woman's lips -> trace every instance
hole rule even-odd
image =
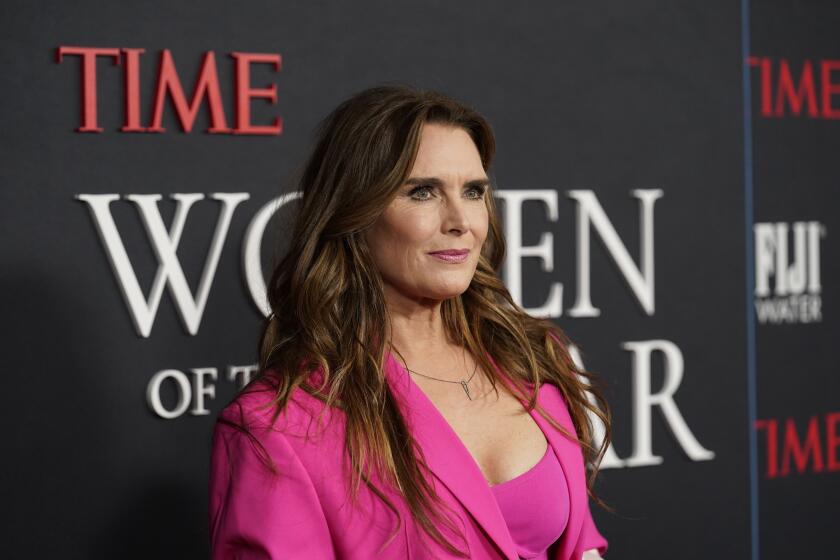
[[[447,250],[445,251],[430,252],[428,254],[442,261],[450,263],[460,263],[466,261],[469,255],[469,250]]]

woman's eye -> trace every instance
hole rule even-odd
[[[474,192],[475,194],[469,198],[479,199],[482,198],[485,191],[485,187],[474,187],[469,190],[469,192]]]
[[[427,200],[429,197],[421,196],[417,196],[418,193],[429,193],[431,188],[432,187],[426,186],[419,186],[415,188],[410,192],[411,199],[420,200]]]

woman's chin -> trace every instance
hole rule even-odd
[[[469,287],[470,283],[468,282],[461,285],[447,285],[446,287],[442,287],[434,291],[429,297],[433,299],[442,300],[450,299],[462,295]]]

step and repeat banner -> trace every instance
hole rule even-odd
[[[550,317],[566,330],[584,367],[603,376],[614,415],[613,437],[596,490],[616,511],[591,506],[596,523],[610,544],[606,559],[773,559],[831,557],[840,495],[840,382],[834,357],[838,338],[838,253],[834,238],[840,231],[840,4],[782,2],[417,2],[210,2],[95,3],[6,2],[2,20],[2,263],[6,449],[3,462],[3,558],[207,558],[207,495],[210,438],[216,415],[255,373],[260,323],[266,313],[265,278],[283,246],[297,195],[294,179],[312,145],[315,125],[342,100],[367,87],[393,81],[439,90],[472,105],[491,121],[499,144],[492,174],[509,249],[502,275],[514,298],[534,315]]]

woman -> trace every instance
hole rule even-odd
[[[610,439],[610,412],[593,375],[572,363],[565,334],[550,321],[529,316],[512,299],[498,275],[506,251],[487,173],[496,149],[491,127],[479,113],[440,93],[403,86],[381,86],[362,91],[340,105],[320,125],[317,142],[300,180],[302,197],[288,252],[273,272],[267,289],[272,310],[261,335],[259,375],[221,412],[214,432],[210,481],[210,528],[213,559],[274,558],[528,558],[561,559],[600,558],[608,543],[594,525],[587,500]],[[605,424],[605,441],[595,450],[588,410]],[[587,481],[585,463],[593,468]]]

